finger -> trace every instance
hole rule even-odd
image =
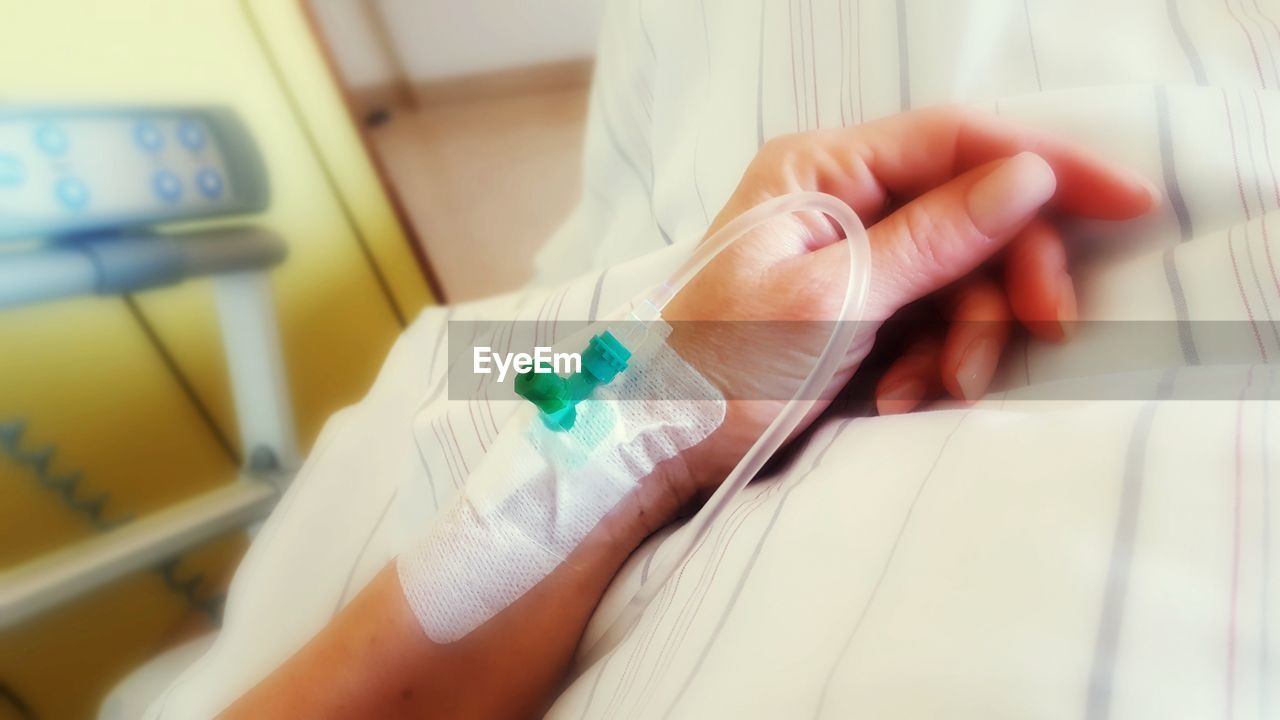
[[[976,276],[957,287],[951,297],[950,320],[940,359],[941,383],[954,398],[971,402],[981,397],[986,391],[994,374],[1009,337],[1012,315],[1004,293],[994,282],[984,276]]]
[[[928,190],[953,175],[987,163],[994,159],[1029,151],[1045,158],[1060,181],[1052,205],[1071,213],[1099,219],[1126,219],[1147,212],[1159,201],[1159,192],[1149,180],[1129,168],[1109,160],[1077,143],[1055,134],[1022,126],[996,116],[970,109],[941,108],[921,112],[919,118],[910,118],[906,123],[884,123],[885,139],[876,142],[901,145],[907,153],[884,155],[876,170],[890,190],[901,195],[911,195]],[[924,143],[909,141],[922,138]]]
[[[767,198],[801,190],[817,190],[838,196],[853,208],[868,226],[878,220],[893,203],[913,199],[965,172],[998,159],[1029,151],[1044,157],[1060,181],[1051,206],[1070,213],[1100,219],[1127,219],[1147,212],[1159,203],[1159,190],[1143,176],[1058,135],[1018,125],[993,115],[968,108],[949,107],[920,110],[852,127],[785,136],[766,143],[746,173],[739,191],[713,225],[713,229]]]
[[[937,332],[928,332],[911,343],[903,354],[893,362],[877,384],[875,392],[876,410],[881,416],[908,412],[916,407],[927,398],[937,394],[941,388],[939,383],[942,342]]]
[[[1024,153],[971,171],[918,198],[870,228],[868,234],[871,245],[871,288],[865,313],[868,320],[882,320],[902,306],[946,286],[969,273],[998,250],[1029,221],[1054,192],[1056,179],[1048,165],[1033,153]],[[818,264],[827,263],[827,255],[845,244],[841,243],[813,253],[808,257]]]
[[[1060,233],[1051,224],[1035,218],[1011,241],[1005,265],[1005,285],[1014,316],[1035,335],[1050,340],[1063,340],[1077,317],[1076,297],[1072,279],[1068,271],[1066,251]]]

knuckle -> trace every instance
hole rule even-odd
[[[774,194],[803,189],[813,170],[813,143],[808,140],[806,132],[775,137],[767,141],[759,150],[744,175],[747,185],[766,194]]]
[[[945,267],[946,260],[939,239],[942,230],[935,214],[926,207],[918,203],[912,203],[903,207],[899,212],[902,231],[905,236],[911,255],[911,261],[921,270]]]
[[[798,134],[792,133],[769,138],[760,148],[757,153],[757,159],[768,161],[773,161],[792,153],[797,144]]]

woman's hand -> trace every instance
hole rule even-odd
[[[820,191],[839,197],[859,215],[867,228],[872,254],[871,286],[864,320],[876,326],[916,300],[932,296],[950,323],[946,328],[925,329],[881,379],[876,398],[881,413],[906,411],[943,390],[970,402],[985,392],[1016,319],[1037,335],[1059,340],[1076,314],[1075,295],[1060,235],[1038,216],[1044,208],[1088,218],[1122,220],[1145,214],[1158,203],[1158,193],[1148,181],[1065,140],[967,109],[944,108],[918,111],[847,129],[812,132],[773,139],[762,148],[707,235],[758,203],[796,191]],[[781,321],[834,320],[847,286],[848,250],[837,229],[826,217],[797,215],[769,222],[711,262],[669,305],[663,315],[678,326],[671,344],[725,393],[732,399],[724,425],[687,456],[668,505],[708,494],[755,440],[812,367],[831,329],[815,322],[808,337],[787,337],[786,342],[757,342],[750,359],[744,359],[744,343],[729,323],[718,323],[719,332],[681,332],[681,321]],[[868,351],[870,342],[858,342],[829,390],[844,386]],[[1002,254],[1003,282],[994,275],[991,260]]]

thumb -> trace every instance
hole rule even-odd
[[[1047,162],[1032,152],[1023,152],[1013,157],[989,163],[957,177],[900,208],[885,219],[868,229],[872,258],[871,287],[866,316],[868,320],[884,320],[902,306],[939,289],[965,275],[999,251],[1054,195],[1057,179]],[[822,255],[827,248],[812,254]]]

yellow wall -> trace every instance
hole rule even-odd
[[[361,396],[401,326],[358,241],[362,235],[401,315],[411,319],[430,297],[400,228],[332,86],[295,0],[0,0],[0,98],[15,103],[227,104],[238,112],[257,138],[266,158],[274,197],[268,212],[251,220],[276,230],[289,245],[289,256],[273,277],[302,446],[307,448],[331,411]],[[138,515],[230,480],[234,467],[173,379],[120,298],[87,298],[0,312],[0,420],[25,422],[24,447],[56,446],[51,472],[82,470],[81,497],[109,493],[106,518]],[[189,608],[152,573],[141,573],[0,636],[0,681],[31,703],[42,719],[91,716],[102,693],[126,671],[157,650]],[[139,304],[232,441],[237,438],[209,283],[196,281],[138,295]],[[92,524],[34,481],[31,470],[0,454],[0,568],[93,534]],[[243,550],[244,539],[231,536],[184,558],[182,574],[207,573],[206,595]]]

